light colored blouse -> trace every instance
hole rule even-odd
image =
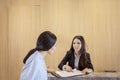
[[[48,78],[47,74],[47,70],[44,58],[41,54],[40,52],[36,51],[27,59],[27,60],[22,69],[20,77],[20,80],[47,80]]]
[[[75,62],[74,63],[75,69],[78,69],[79,59],[80,61],[80,55],[78,56],[74,53],[75,58]]]

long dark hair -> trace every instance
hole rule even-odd
[[[30,56],[36,51],[38,50],[39,51],[48,51],[51,47],[52,49],[52,47],[56,42],[57,38],[52,32],[48,31],[43,31],[45,32],[42,32],[39,36],[37,40],[36,46],[37,47],[33,49],[28,52],[28,53],[23,60],[24,65],[25,63]]]
[[[80,63],[83,65],[81,66],[86,66],[88,61],[86,57],[87,57],[86,54],[87,53],[86,50],[85,44],[86,46],[85,42],[84,37],[80,35],[78,35],[74,37],[72,41],[71,47],[69,51],[74,52],[73,43],[73,42],[75,39],[79,39],[81,43],[81,48],[79,52],[81,56],[80,59]]]

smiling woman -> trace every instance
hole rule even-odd
[[[78,35],[73,38],[70,50],[69,50],[61,62],[58,66],[59,69],[68,71],[72,71],[74,69],[80,70],[84,73],[87,73],[85,72],[89,73],[93,71],[94,71],[93,65],[92,65],[90,57],[90,54],[86,52],[85,41],[83,37],[83,36]],[[68,65],[65,64],[68,62]]]

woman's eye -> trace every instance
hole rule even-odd
[[[75,44],[74,42],[73,44]]]
[[[76,43],[79,44],[81,43]]]
[[[77,43],[72,43],[75,44],[81,44],[79,42]]]

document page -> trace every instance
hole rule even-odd
[[[63,77],[68,77],[80,75],[81,75],[85,74],[81,72],[82,71],[76,70],[71,72],[63,71],[56,71],[55,73],[60,76]]]

